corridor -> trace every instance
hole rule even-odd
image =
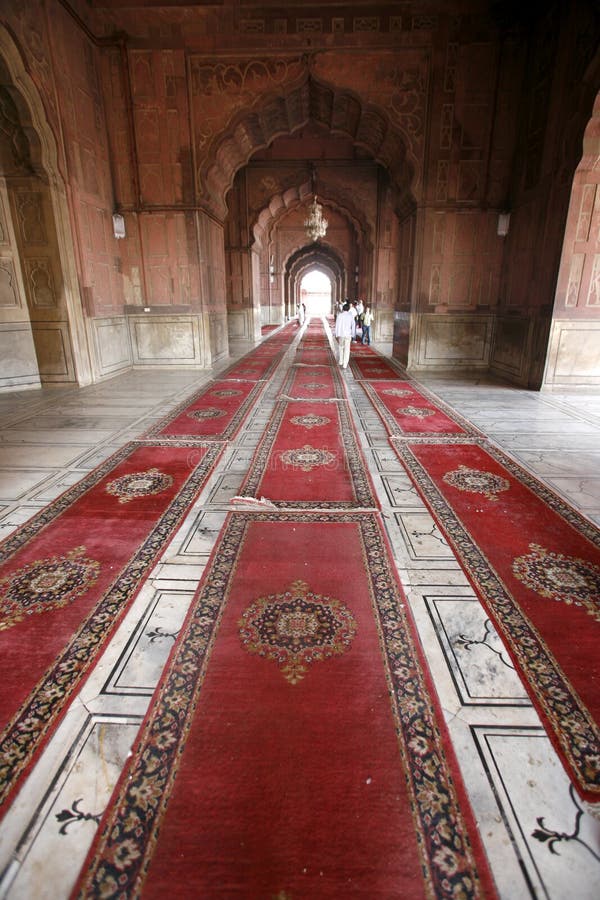
[[[512,664],[462,568],[390,444],[386,428],[354,368],[342,373],[349,409],[372,482],[398,573],[414,620],[499,895],[507,900],[538,897],[594,900],[600,884],[600,822],[577,797]],[[228,513],[260,507],[240,495],[260,441],[295,366],[299,341],[321,320],[313,320],[302,329],[286,326],[291,341],[241,428],[225,445],[200,493],[135,598],[118,629],[75,698],[0,826],[0,898],[68,898],[120,773]],[[0,394],[0,530],[4,539],[127,443],[161,423],[191,395],[231,366],[231,360],[213,372],[132,372],[86,388],[67,387]],[[600,393],[532,393],[489,379],[445,378],[438,375],[418,383],[596,525],[600,525]],[[266,334],[262,346],[282,331]],[[238,359],[252,348],[240,346]],[[332,344],[330,324],[322,322]]]

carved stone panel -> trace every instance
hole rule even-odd
[[[0,307],[5,307],[18,308],[20,305],[18,288],[12,259],[4,258],[0,258]]]
[[[50,308],[58,306],[51,261],[48,257],[27,257],[24,261],[25,276],[29,295],[34,307]]]
[[[16,203],[17,219],[22,245],[44,245],[48,243],[48,234],[45,219],[43,197],[40,191],[21,191],[16,196]]]

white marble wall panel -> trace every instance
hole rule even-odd
[[[513,380],[519,381],[525,377],[527,360],[529,355],[530,333],[531,326],[529,320],[512,317],[506,318],[499,316],[495,324],[491,368],[500,375],[507,375]]]
[[[32,323],[32,328],[37,356],[42,361],[40,365],[40,375],[45,383],[67,383],[76,381],[71,345],[69,325],[67,321],[39,322]]]
[[[94,349],[98,376],[102,377],[126,370],[132,365],[132,354],[129,330],[126,317],[110,317],[106,318],[95,318],[88,320],[88,327],[90,331],[92,345]]]
[[[391,309],[378,309],[374,311],[374,319],[371,332],[372,336],[372,342],[390,342],[393,340],[394,322],[394,311]]]
[[[247,341],[253,340],[254,330],[254,321],[252,313],[252,309],[245,308],[240,310],[232,309],[228,310],[227,321],[229,341],[238,341],[242,340]]]
[[[148,314],[147,316],[137,315],[128,317],[133,359],[134,366],[202,366],[204,357],[201,345],[198,317],[186,315],[158,315]]]
[[[415,339],[410,367],[412,371],[443,369],[450,367],[455,371],[460,369],[487,368],[489,364],[492,335],[493,320],[491,316],[443,315],[424,314],[417,317],[415,335]]]
[[[40,384],[39,372],[32,332],[29,322],[14,322],[10,323],[0,323],[0,391],[6,391],[25,388],[38,388]]]
[[[552,324],[548,350],[546,369],[544,377],[544,386],[554,389],[571,385],[600,385],[600,323],[598,319],[582,321],[572,321],[555,319]]]

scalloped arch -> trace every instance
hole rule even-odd
[[[265,246],[265,236],[268,238],[273,227],[288,213],[312,198],[311,182],[307,181],[284,191],[273,195],[265,207],[261,210],[252,226],[252,231],[255,243],[259,246]],[[336,210],[349,222],[355,233],[360,244],[362,235],[369,235],[370,227],[364,215],[360,210],[349,208],[347,203],[341,204],[334,198],[326,193],[319,192],[319,201],[324,207]]]
[[[331,279],[332,287],[332,304],[341,298],[344,287],[345,268],[343,259],[333,248],[319,244],[314,244],[296,250],[284,263],[286,290],[286,295],[289,304],[298,299],[297,294],[302,277],[310,270],[316,269],[325,273]]]
[[[236,172],[246,164],[255,152],[266,147],[277,137],[292,133],[312,121],[325,127],[332,133],[349,137],[387,170],[400,195],[411,200],[416,176],[416,162],[408,157],[407,147],[399,131],[392,126],[386,113],[374,106],[362,103],[360,98],[345,90],[334,89],[309,76],[303,83],[283,95],[258,98],[253,108],[238,115],[217,141],[212,152],[198,169],[199,200],[221,219],[227,215],[225,198],[232,185]]]

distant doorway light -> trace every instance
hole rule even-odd
[[[305,274],[301,281],[300,288],[301,301],[305,304],[307,316],[323,317],[329,315],[332,309],[332,289],[331,280],[324,272],[317,270],[311,270]]]

